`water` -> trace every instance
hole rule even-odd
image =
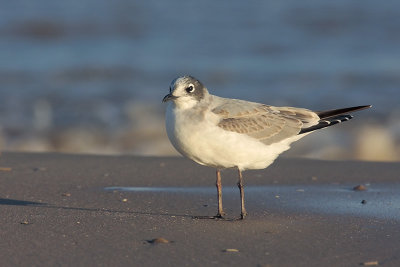
[[[400,113],[400,3],[396,1],[301,1],[234,1],[224,2],[202,1],[116,1],[92,0],[52,1],[32,1],[0,1],[0,137],[3,149],[12,150],[112,153],[128,153],[152,155],[162,155],[174,153],[164,134],[162,97],[166,94],[171,80],[181,74],[191,74],[203,81],[212,93],[226,97],[241,98],[276,105],[299,106],[318,110],[352,105],[373,104],[375,108],[360,115],[360,121],[349,126],[329,131],[329,142],[337,149],[329,152],[313,149],[297,148],[297,154],[326,158],[339,157],[369,159],[362,144],[350,147],[359,136],[357,129],[370,125],[368,129],[382,129],[369,138],[375,140],[390,140],[381,159],[400,159],[400,123],[397,118]]]
[[[400,220],[400,208],[399,185],[395,185],[374,184],[369,187],[367,191],[357,192],[350,190],[352,185],[302,185],[280,186],[276,185],[264,186],[249,186],[245,189],[247,204],[251,209],[264,210],[282,210],[287,209],[298,212],[307,212],[320,213],[334,215],[355,215],[365,217]],[[119,191],[132,193],[165,194],[177,194],[206,195],[213,196],[217,193],[215,187],[107,187],[103,190],[110,191]],[[225,198],[229,199],[233,198],[236,199],[240,196],[237,187],[224,187],[223,192]],[[364,200],[364,204],[360,203]]]

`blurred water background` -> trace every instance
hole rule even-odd
[[[165,134],[164,123],[165,106],[161,102],[172,79],[181,74],[190,74],[200,79],[212,93],[223,97],[240,98],[275,105],[290,105],[318,110],[373,103],[373,109],[357,113],[353,120],[308,136],[296,144],[287,155],[329,159],[400,160],[400,1],[391,0],[379,1],[366,0],[306,1],[289,0],[279,1],[182,1],[76,0],[64,1],[42,0],[0,0],[0,149],[12,151],[49,151],[83,153],[157,155],[176,155]]]

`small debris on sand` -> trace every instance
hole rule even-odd
[[[26,220],[23,221],[21,221],[20,224],[27,225],[30,223]]]
[[[7,167],[0,167],[0,171],[11,171],[12,169],[13,168]]]
[[[229,249],[224,249],[223,252],[239,252],[239,250],[237,249],[227,248]]]
[[[62,193],[61,195],[66,197],[70,197],[71,195],[71,193]]]
[[[367,189],[367,187],[361,184],[359,185],[358,185],[354,187],[353,188],[354,191],[366,191]]]
[[[125,198],[120,201],[124,202],[127,202],[128,200],[129,199]]]
[[[361,263],[361,265],[366,266],[375,266],[379,265],[378,261],[371,261],[367,262]]]
[[[366,204],[368,202],[366,200],[362,200],[361,203],[362,204]]]
[[[48,170],[44,167],[36,167],[32,169],[34,172],[40,171],[44,171]]]
[[[155,244],[165,244],[170,243],[170,241],[164,238],[160,237],[160,238],[153,239],[148,241],[148,243]]]

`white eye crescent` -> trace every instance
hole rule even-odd
[[[189,84],[189,86],[185,89],[187,93],[191,93],[195,91],[195,88],[193,84]]]

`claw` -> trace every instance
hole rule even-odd
[[[213,216],[215,220],[216,219],[225,219],[224,216],[227,215],[223,212],[224,213],[218,213],[217,215]]]

